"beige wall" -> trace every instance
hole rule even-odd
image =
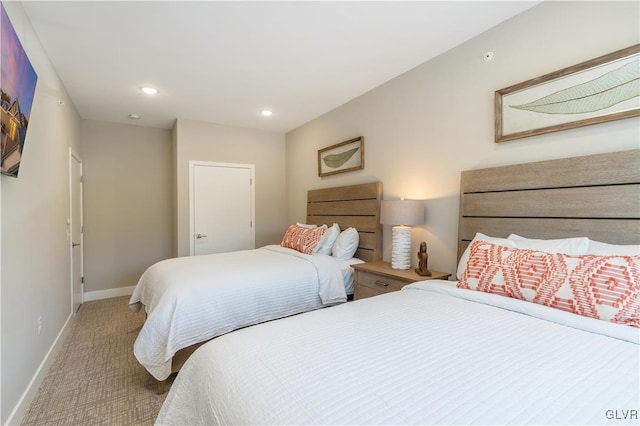
[[[285,199],[285,139],[283,134],[249,129],[237,128],[190,120],[178,119],[175,126],[176,161],[177,209],[177,251],[179,256],[189,255],[189,160],[230,163],[255,164],[255,247],[279,243],[286,228]]]
[[[417,252],[419,241],[427,240],[429,248],[432,269],[450,272],[455,271],[459,182],[461,170],[595,153],[639,148],[640,119],[634,118],[499,144],[494,143],[493,95],[496,90],[633,45],[640,41],[639,2],[545,2],[346,104],[288,133],[286,137],[288,221],[302,220],[305,216],[305,194],[307,189],[378,180],[383,181],[384,199],[406,198],[426,199],[427,223],[413,231],[413,251]],[[316,157],[318,149],[361,135],[365,137],[365,170],[320,179],[317,175]],[[390,227],[384,226],[384,258],[390,259]],[[486,51],[494,51],[492,62],[484,62],[482,56]]]
[[[83,120],[81,124],[84,182],[84,217],[85,293],[135,285],[146,268],[157,261],[172,257],[172,183],[171,134],[170,130]]]
[[[43,360],[71,313],[70,267],[69,244],[66,237],[67,221],[69,214],[69,147],[80,154],[80,119],[39,42],[28,18],[20,2],[2,2],[38,76],[35,96],[18,179],[5,176],[0,177],[2,202],[1,225],[2,244],[1,275],[1,341],[0,362],[1,389],[0,420],[3,425],[15,409]],[[43,326],[41,335],[37,335],[37,319],[41,315]],[[65,105],[58,105],[58,99],[64,100]]]

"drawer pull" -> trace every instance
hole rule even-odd
[[[389,284],[380,280],[376,280],[375,283],[375,285],[380,286],[386,288],[390,285]]]

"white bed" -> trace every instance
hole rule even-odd
[[[639,424],[640,404],[640,150],[636,150],[462,172],[461,184],[458,282],[427,281],[410,285],[399,291],[240,330],[210,342],[195,353],[175,381],[157,419],[157,424],[617,424]]]
[[[170,259],[157,263],[144,272],[129,302],[135,310],[144,305],[148,316],[134,344],[134,353],[139,362],[158,380],[165,380],[171,373],[172,357],[178,350],[210,339],[233,330],[266,321],[345,302],[347,298],[347,283],[352,282],[352,278],[345,284],[344,275],[351,276],[349,262],[340,262],[328,255],[307,255],[291,249],[273,245],[254,250]],[[362,261],[353,258],[354,263]]]
[[[640,349],[637,329],[573,315],[550,308],[496,295],[454,288],[449,283],[432,281],[411,285],[400,291],[241,330],[214,340],[196,351],[175,380],[157,419],[157,424],[223,425],[231,424],[637,424],[640,396]],[[628,420],[611,420],[612,412],[621,417],[622,410],[628,414]]]
[[[308,205],[307,226],[292,226],[307,236],[295,233],[294,249],[272,245],[253,250],[169,259],[154,264],[145,271],[135,288],[129,303],[134,312],[144,307],[147,318],[134,344],[134,354],[138,360],[158,382],[158,393],[164,392],[163,381],[172,373],[178,371],[184,362],[200,344],[228,332],[255,324],[345,302],[348,295],[353,293],[353,270],[350,264],[381,258],[379,212],[382,186],[380,182],[308,191]],[[335,224],[323,235],[328,236],[332,230],[335,243],[324,244],[324,254],[305,254],[308,238],[319,230],[316,226],[324,223]],[[283,239],[283,245],[289,233],[289,229]]]

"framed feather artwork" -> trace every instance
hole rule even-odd
[[[638,44],[594,59],[499,90],[495,92],[495,139],[496,143],[636,116],[640,116],[640,44]]]
[[[364,169],[364,136],[354,138],[322,149],[318,151],[318,173],[320,177],[356,170]]]

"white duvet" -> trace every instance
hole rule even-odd
[[[345,283],[339,264],[332,256],[302,254],[297,251],[273,245],[252,250],[170,259],[156,263],[145,271],[134,290],[130,302],[131,309],[137,310],[144,304],[148,316],[134,344],[134,353],[139,362],[158,380],[165,380],[171,374],[171,359],[178,350],[239,328],[303,312],[346,301]]]
[[[620,424],[637,424],[640,407],[640,361],[639,330],[629,327],[581,317],[506,297],[458,289],[447,284],[431,281],[410,285],[400,291],[272,322],[229,334],[204,345],[192,355],[174,382],[157,419],[157,424],[213,425],[218,424]]]

